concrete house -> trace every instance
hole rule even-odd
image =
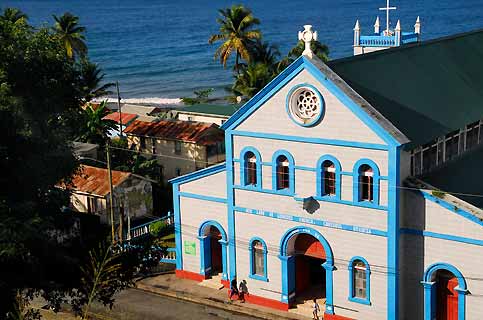
[[[192,122],[165,120],[150,123],[136,120],[128,127],[124,131],[127,137],[129,147],[142,152],[147,156],[151,155],[157,158],[162,169],[161,175],[164,181],[188,173],[198,170],[225,160],[224,139],[223,131],[215,124]]]
[[[110,224],[109,199],[109,182],[107,169],[99,168],[85,165],[81,165],[81,171],[72,178],[72,184],[67,186],[71,192],[71,198],[70,202],[71,208],[75,211],[98,215],[102,223]],[[152,214],[153,205],[152,192],[152,181],[143,177],[127,172],[112,170],[112,182],[114,202],[114,210],[115,220],[118,221],[120,216],[123,216],[125,220],[140,218]]]
[[[226,162],[173,179],[176,240],[177,275],[182,278],[221,283],[228,287],[231,279],[246,280],[250,293],[249,302],[284,310],[310,314],[310,299],[317,298],[324,312],[324,319],[439,319],[483,319],[483,269],[480,264],[483,258],[483,122],[483,30],[341,59],[325,64],[310,52],[310,41],[315,37],[310,25],[299,36],[307,43],[304,53],[221,126],[225,130]]]
[[[240,106],[238,105],[215,105],[199,104],[197,105],[187,106],[176,110],[178,120],[183,121],[201,122],[210,123],[214,123],[220,126],[224,124],[232,114],[238,110]]]

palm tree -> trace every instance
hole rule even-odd
[[[83,56],[87,53],[87,47],[84,41],[86,37],[82,34],[85,32],[85,27],[78,26],[79,18],[68,12],[59,17],[53,15],[55,21],[54,29],[55,31],[63,42],[66,50],[67,55],[69,58],[73,58],[75,54]]]
[[[87,103],[84,113],[85,120],[83,132],[82,133],[80,139],[83,142],[87,142],[102,145],[109,139],[109,131],[111,130],[118,129],[118,124],[112,120],[107,120],[103,118],[111,112],[107,107],[107,101],[103,101],[98,105],[94,105],[90,103]]]
[[[250,63],[236,78],[231,90],[236,96],[241,96],[243,101],[253,97],[256,94],[264,87],[274,78],[275,74],[273,68],[269,65],[262,62],[258,62],[254,63]]]
[[[5,9],[2,16],[0,16],[0,20],[8,21],[12,23],[17,23],[17,22],[22,20],[24,21],[28,19],[28,16],[18,9],[16,8],[5,8]]]
[[[235,63],[234,68],[238,73],[239,69],[239,59],[241,58],[248,62],[250,61],[250,55],[249,51],[250,41],[252,40],[261,38],[261,32],[257,29],[253,29],[255,25],[259,25],[260,21],[254,17],[250,9],[246,8],[242,5],[234,5],[230,8],[219,10],[221,17],[216,20],[220,25],[219,34],[212,35],[209,39],[208,43],[212,44],[217,41],[224,41],[216,51],[214,57],[216,60],[218,57],[225,68],[230,55],[235,50]]]
[[[116,85],[112,82],[101,85],[101,83],[105,75],[106,74],[101,73],[102,71],[97,64],[89,62],[87,59],[82,59],[81,64],[81,79],[82,85],[81,89],[83,97],[85,102],[88,102],[95,98],[102,97],[112,93],[109,89]]]
[[[300,56],[301,56],[305,48],[305,44],[301,39],[289,52],[287,56],[279,62],[278,72],[284,71],[283,70]],[[310,46],[313,53],[319,58],[326,63],[329,59],[329,49],[327,45],[323,44],[318,41],[312,41]]]
[[[277,60],[280,56],[280,52],[277,46],[271,45],[267,42],[264,42],[259,39],[257,39],[250,48],[250,55],[253,62],[260,62],[266,64],[270,66],[274,66],[277,64]]]

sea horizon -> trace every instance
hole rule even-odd
[[[218,31],[218,9],[227,7],[234,3],[242,3],[251,9],[254,15],[261,20],[260,28],[266,40],[278,47],[283,56],[297,43],[297,32],[303,29],[303,24],[312,24],[319,35],[319,41],[328,45],[330,50],[330,59],[337,59],[352,55],[353,26],[358,18],[364,34],[371,34],[376,16],[385,22],[385,13],[377,9],[386,5],[385,1],[347,0],[334,2],[309,0],[304,2],[282,1],[245,1],[241,2],[194,0],[185,1],[183,6],[169,1],[157,1],[141,0],[134,2],[111,0],[62,1],[58,0],[2,0],[0,7],[17,7],[27,14],[31,23],[36,26],[53,25],[53,14],[60,15],[67,11],[79,16],[81,25],[87,28],[86,36],[91,61],[98,63],[106,75],[105,81],[119,81],[123,101],[134,103],[142,101],[157,104],[169,104],[178,102],[180,97],[192,95],[193,90],[215,88],[214,97],[221,97],[227,93],[222,89],[232,83],[232,73],[230,68],[225,69],[212,57],[218,45],[208,45],[208,37]],[[390,2],[398,9],[391,13],[392,28],[400,18],[403,31],[413,31],[415,20],[419,15],[422,23],[422,39],[427,40],[483,28],[483,0],[455,1],[447,0],[437,1],[411,0]]]

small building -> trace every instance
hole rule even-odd
[[[84,158],[91,159],[97,159],[99,146],[96,144],[87,143],[81,142],[73,142],[73,152],[76,157],[81,160]]]
[[[181,121],[201,122],[210,123],[214,123],[220,126],[224,124],[228,118],[240,108],[240,105],[217,105],[199,104],[195,104],[197,105],[188,106],[181,108],[175,110],[177,114],[177,119]]]
[[[310,42],[315,36],[308,24],[300,36],[305,42],[305,52],[234,114],[224,125],[226,144],[226,162],[171,180],[173,185],[176,249],[176,273],[179,277],[229,286],[231,280],[246,281],[250,293],[247,302],[285,310],[311,314],[312,299],[318,299],[325,320],[483,319],[483,200],[483,30],[412,44],[323,63],[310,49]]]
[[[385,29],[381,31],[381,26],[379,17],[376,18],[374,26],[374,33],[369,35],[362,35],[362,30],[358,19],[356,22],[354,29],[354,55],[358,55],[400,46],[406,44],[418,42],[421,40],[421,24],[419,16],[417,18],[414,27],[414,32],[410,31],[410,32],[403,31],[400,20],[398,20],[395,27],[391,29],[390,12],[392,10],[396,10],[396,7],[391,7],[389,0],[387,0],[386,6],[378,9],[386,12],[386,21]]]
[[[70,206],[72,210],[90,214],[98,215],[102,223],[110,223],[109,201],[110,197],[109,193],[109,189],[108,169],[82,165],[79,172],[73,176],[71,184],[67,185],[62,185],[63,188],[68,188],[71,192]],[[118,221],[120,216],[124,217],[124,220],[140,218],[148,215],[152,215],[153,206],[152,189],[152,180],[127,172],[112,170],[112,182],[114,205],[113,203],[115,220]]]
[[[128,146],[141,152],[146,156],[152,155],[153,157],[157,157],[162,170],[161,175],[163,181],[204,168],[211,165],[224,161],[225,157],[224,142],[224,136],[223,132],[218,125],[214,124],[195,122],[164,120],[152,123],[135,120],[125,131],[128,141]]]
[[[114,121],[119,124],[120,122],[121,124],[121,128],[124,133],[125,128],[130,125],[133,121],[139,117],[137,114],[128,113],[122,112],[121,113],[117,112],[113,112],[102,118],[105,120],[110,120]],[[113,138],[114,137],[119,137],[120,135],[119,126],[118,128],[109,130],[109,137]]]

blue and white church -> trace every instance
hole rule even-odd
[[[310,43],[317,35],[308,24],[298,36],[306,42],[306,49],[302,55],[232,116],[222,127],[225,131],[226,162],[173,179],[176,240],[176,273],[180,278],[221,283],[228,287],[231,280],[246,281],[250,294],[248,302],[288,311],[303,310],[314,297],[322,307],[325,319],[433,319],[472,320],[483,319],[483,199],[483,72],[483,30],[427,41],[418,41],[383,50],[324,63],[310,51]]]

